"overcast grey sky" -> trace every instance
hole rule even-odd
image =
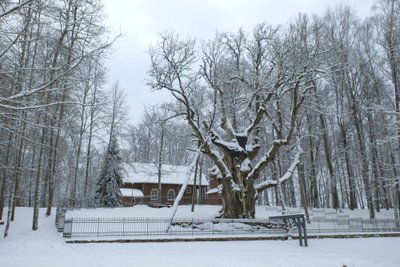
[[[322,15],[329,6],[333,7],[340,4],[348,5],[354,8],[356,14],[363,17],[369,14],[374,0],[105,0],[105,10],[107,17],[106,24],[116,32],[121,31],[124,35],[115,46],[114,52],[107,61],[106,65],[109,70],[109,83],[119,80],[120,86],[126,91],[129,110],[129,118],[132,123],[138,123],[141,119],[145,105],[157,104],[169,99],[169,95],[164,92],[152,92],[145,85],[146,74],[149,68],[150,62],[148,52],[150,45],[155,44],[159,38],[159,34],[167,30],[172,30],[182,37],[190,36],[205,39],[212,38],[216,32],[235,31],[241,27],[246,30],[251,30],[256,24],[265,22],[272,25],[283,24],[300,13],[315,14]]]

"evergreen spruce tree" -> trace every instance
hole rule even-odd
[[[97,184],[97,186],[95,198],[99,206],[108,207],[115,207],[121,205],[121,196],[120,187],[122,184],[121,161],[120,151],[117,142],[116,137],[112,137],[108,146],[107,151],[100,174]]]

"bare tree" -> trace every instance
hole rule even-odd
[[[6,190],[13,196],[9,205],[15,212],[15,205],[25,205],[34,198],[33,230],[38,228],[38,211],[40,203],[47,206],[47,214],[50,215],[52,206],[54,205],[55,191],[63,191],[64,179],[58,178],[68,172],[61,172],[60,168],[65,167],[71,161],[76,162],[76,157],[71,158],[58,152],[62,149],[74,150],[67,145],[69,138],[74,139],[73,135],[68,135],[72,114],[76,114],[80,107],[73,97],[85,88],[74,82],[79,80],[79,74],[85,63],[95,58],[102,58],[116,38],[108,39],[102,20],[102,7],[100,1],[59,0],[51,2],[32,0],[18,2],[3,2],[0,15],[0,57],[2,63],[0,69],[0,127],[2,140],[8,140],[5,149],[1,148],[1,153],[7,153],[6,161],[1,160],[2,177],[1,182],[0,206],[2,211],[4,204],[4,198]],[[91,85],[95,80],[100,83],[101,77],[90,76],[87,81]]]
[[[400,14],[400,1],[396,0],[378,0],[375,7],[376,13],[375,18],[380,35],[378,41],[384,50],[386,56],[385,61],[387,68],[384,70],[391,82],[393,87],[392,88],[393,92],[392,97],[394,101],[394,110],[396,114],[394,127],[396,131],[397,141],[397,149],[400,150],[400,32],[400,24],[399,20]],[[394,192],[396,204],[396,209],[399,209],[400,205],[400,178],[396,175],[394,182]],[[399,157],[395,161],[400,162]],[[397,168],[394,165],[393,168]],[[396,169],[395,172],[399,172]]]

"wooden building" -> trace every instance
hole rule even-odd
[[[196,191],[193,190],[194,178],[194,173],[192,172],[188,174],[188,170],[187,166],[179,166],[163,164],[161,170],[161,196],[158,187],[158,169],[156,164],[134,163],[123,165],[123,185],[121,186],[122,200],[124,206],[131,206],[137,204],[146,204],[154,206],[167,206],[172,205],[180,190],[185,181],[189,178],[188,185],[180,202],[180,204],[190,204],[192,201],[193,193],[197,194],[198,198],[197,204],[207,204],[207,197],[206,193],[209,187],[209,183],[204,174],[202,175],[201,180],[198,176],[196,179]]]
[[[210,182],[209,190],[206,193],[207,200],[207,204],[212,205],[222,205],[222,203],[219,193],[220,195],[220,187],[218,181],[215,179],[211,179]]]

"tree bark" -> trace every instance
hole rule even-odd
[[[32,226],[32,230],[36,230],[38,229],[39,221],[39,199],[41,183],[41,178],[42,162],[43,158],[44,144],[47,134],[47,129],[43,127],[42,131],[41,144],[40,142],[39,155],[35,183],[34,196],[33,215]]]
[[[343,146],[344,151],[344,155],[346,167],[347,177],[348,177],[349,191],[350,200],[349,205],[350,210],[353,210],[358,208],[356,197],[356,186],[354,181],[355,177],[354,178],[351,166],[350,158],[347,145],[347,136],[343,125],[339,124],[341,131],[341,138]]]
[[[331,191],[332,199],[332,207],[335,209],[339,209],[339,201],[337,189],[337,185],[336,176],[334,171],[333,164],[331,158],[331,154],[328,136],[327,128],[324,116],[321,114],[319,115],[320,121],[323,141],[325,154],[325,158],[329,174],[329,182]]]
[[[3,168],[3,180],[1,189],[0,194],[0,220],[2,219],[4,208],[4,203],[5,193],[7,189],[7,182],[9,182],[7,178],[7,172],[9,161],[10,152],[10,148],[12,143],[12,134],[10,131],[7,146],[7,148],[5,158],[5,165]]]
[[[312,205],[312,207],[317,208],[321,207],[320,206],[319,202],[318,189],[317,174],[316,169],[316,164],[314,156],[314,144],[312,134],[311,122],[310,115],[307,115],[308,132],[309,132],[310,137],[308,138],[309,140],[309,148],[308,148],[310,160],[309,166],[310,186],[310,197]]]
[[[308,221],[306,222],[310,222],[310,218],[309,216],[307,200],[306,195],[305,186],[305,182],[304,165],[301,161],[297,167],[299,182],[300,189],[301,205],[303,207],[306,220]]]

